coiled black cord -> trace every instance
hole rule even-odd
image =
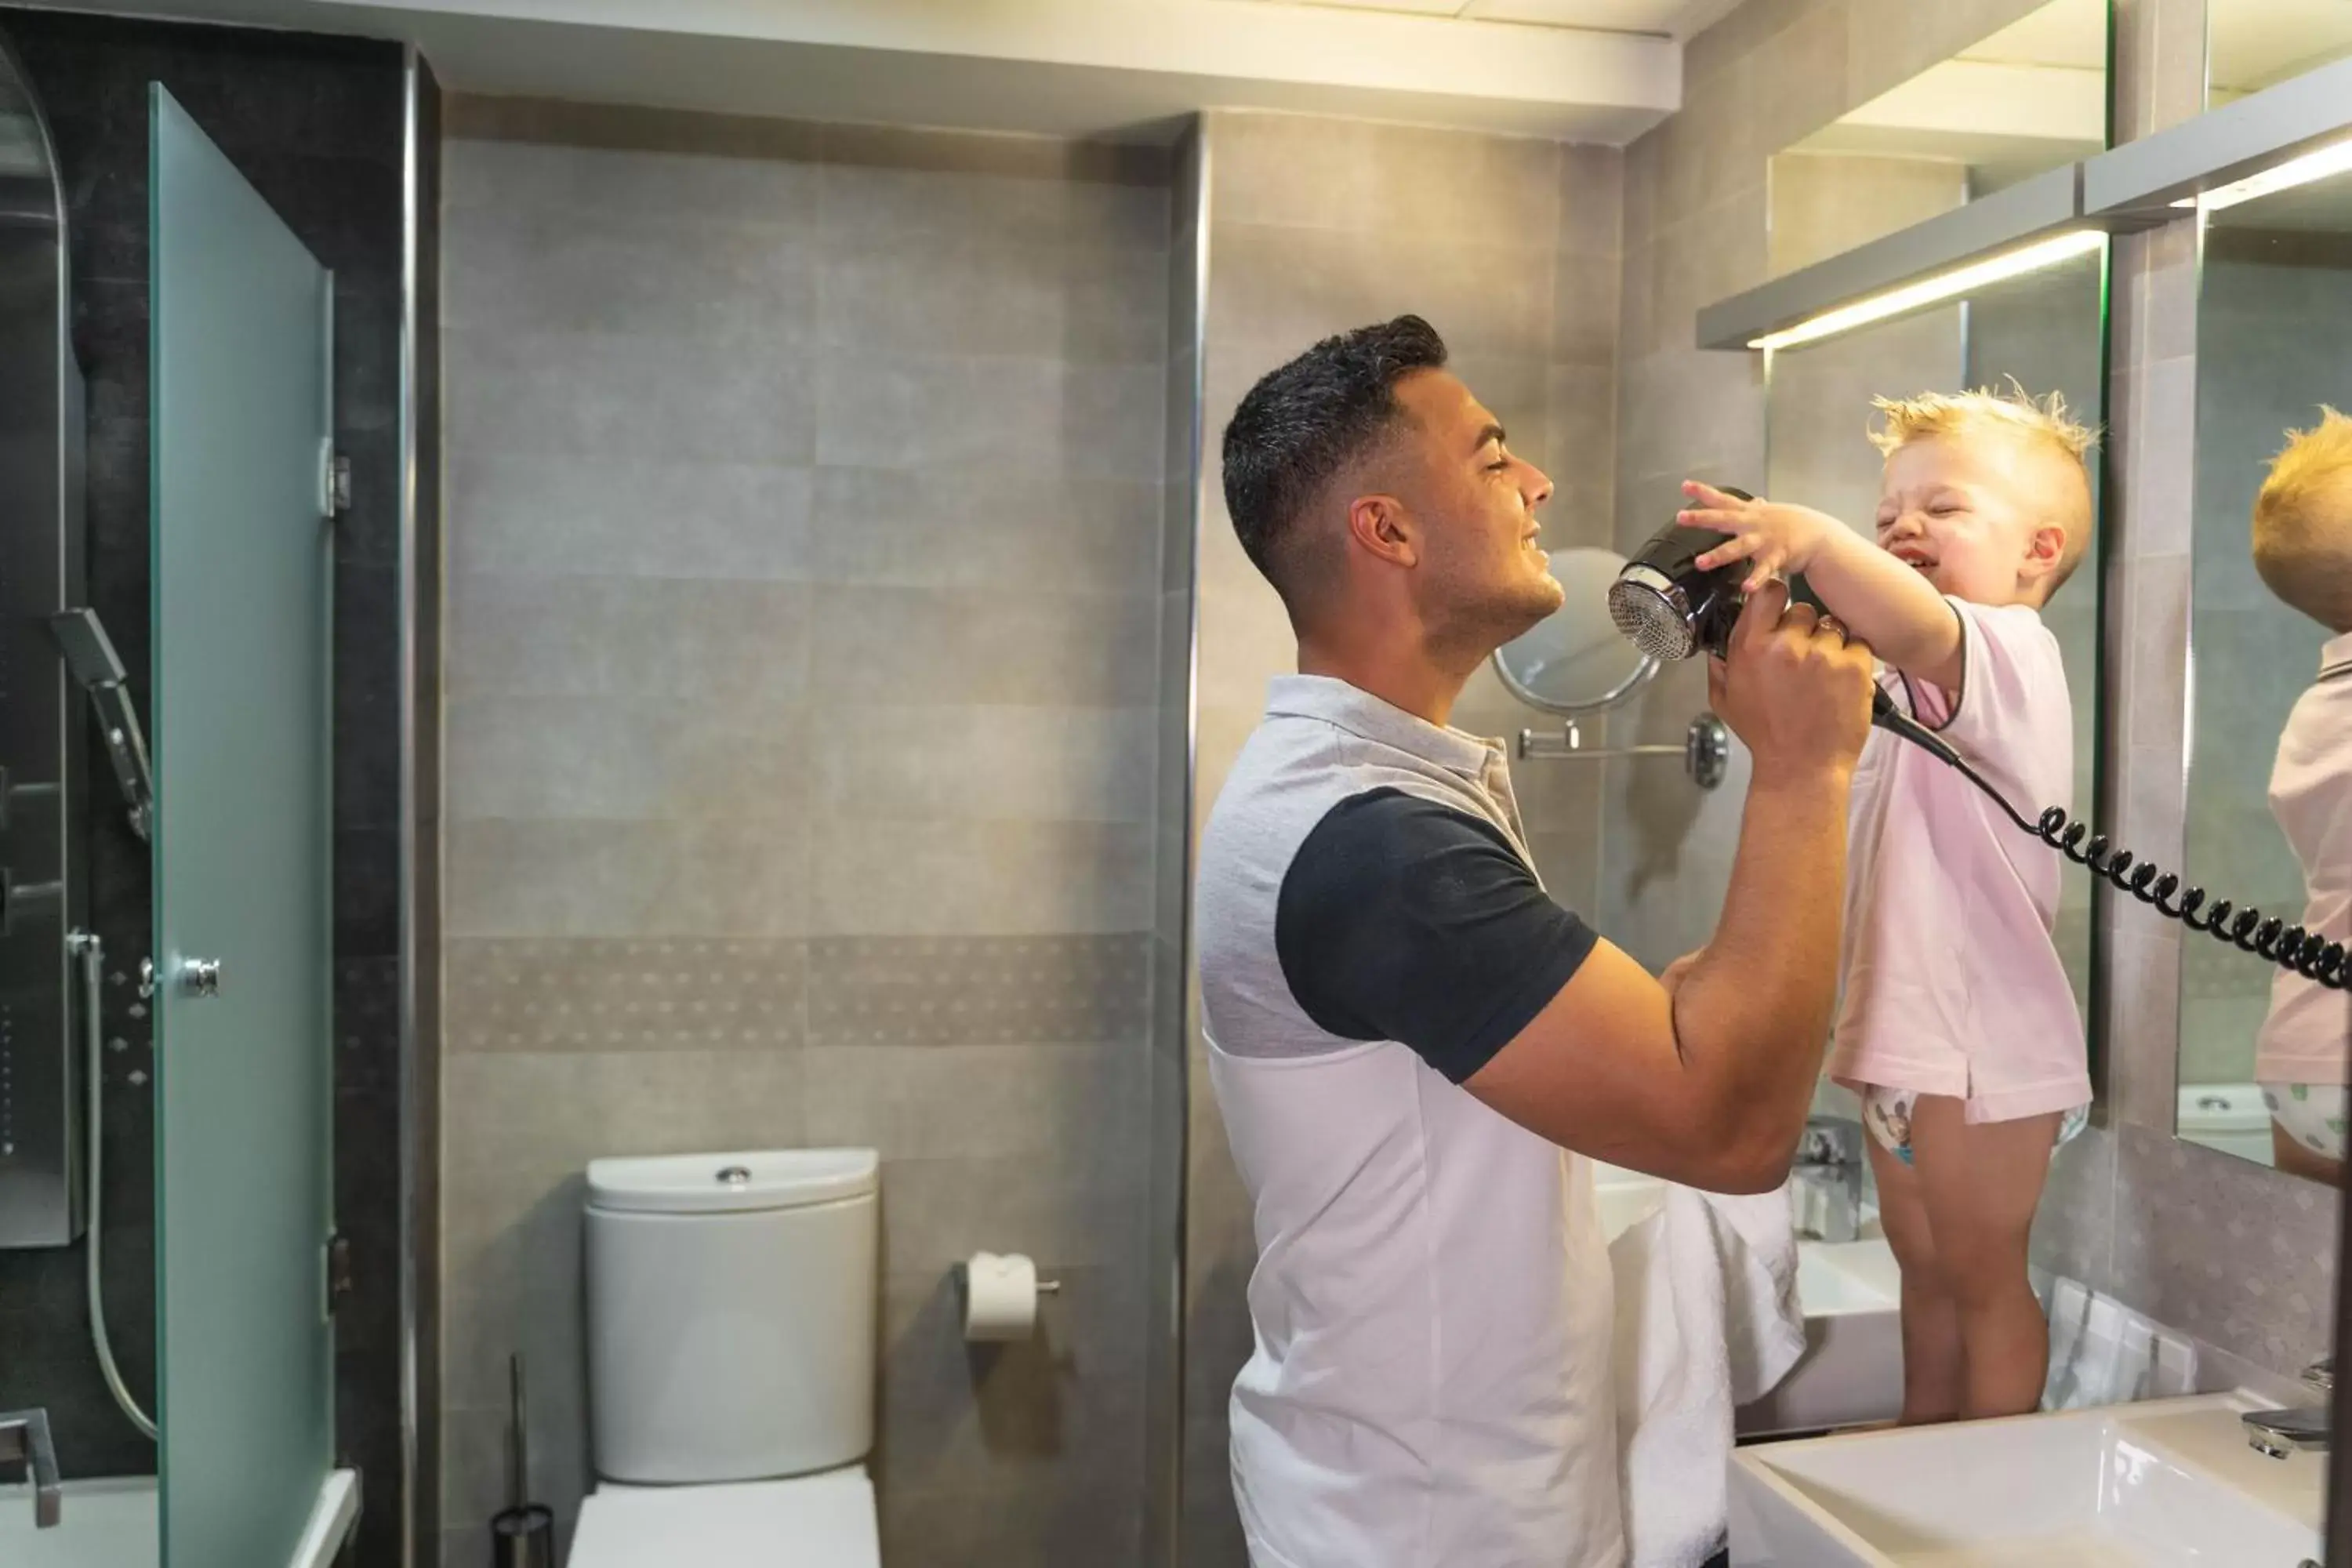
[[[2206,891],[2200,887],[2181,888],[2178,877],[2136,857],[2053,806],[2031,821],[1943,739],[1898,709],[1882,688],[1874,695],[1873,721],[1953,766],[1999,805],[2021,828],[2106,882],[2170,919],[2326,987],[2352,991],[2352,970],[2345,947],[2250,907],[2238,909],[2225,898],[2206,908]]]

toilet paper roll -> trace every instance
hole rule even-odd
[[[978,1252],[964,1263],[964,1335],[969,1342],[1004,1342],[1026,1339],[1034,1332],[1039,1292],[1035,1267],[1028,1256]]]

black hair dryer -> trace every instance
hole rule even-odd
[[[1742,583],[1750,567],[1742,560],[1702,571],[1698,559],[1734,536],[1676,521],[1659,531],[1629,560],[1609,589],[1608,604],[1615,628],[1654,659],[1671,662],[1703,653],[1719,658],[1727,657],[1729,638],[1746,601]],[[1945,742],[1898,709],[1884,689],[1873,688],[1873,721],[1958,767],[1965,764]],[[1799,574],[1787,577],[1790,603],[1824,608]],[[1734,487],[1717,486],[1726,494],[1748,501],[1755,498]]]
[[[1705,571],[1696,565],[1699,557],[1733,538],[1725,532],[1674,522],[1658,531],[1630,559],[1609,591],[1608,604],[1616,628],[1651,658],[1667,663],[1702,653],[1719,658],[1727,656],[1730,636],[1745,601],[1741,582],[1750,567],[1744,560]],[[1799,574],[1788,578],[1791,602],[1822,607]],[[1755,499],[1744,490],[1721,485],[1722,492],[1746,501]]]
[[[1674,662],[1701,652],[1723,658],[1743,602],[1739,581],[1743,562],[1703,572],[1696,564],[1698,558],[1732,537],[1722,532],[1676,522],[1657,532],[1629,560],[1609,590],[1608,604],[1615,627],[1648,656],[1662,662]],[[1743,500],[1752,499],[1735,489],[1727,492]]]

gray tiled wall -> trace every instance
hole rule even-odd
[[[445,233],[449,522],[447,1054],[445,1073],[445,1563],[486,1561],[508,1351],[531,1355],[537,1489],[568,1521],[588,1483],[578,1258],[582,1167],[595,1155],[829,1143],[875,1144],[884,1155],[884,1331],[876,1469],[890,1562],[1005,1565],[1134,1558],[1147,1503],[1147,1420],[1173,1405],[1147,1331],[1173,1247],[1136,1223],[1150,1194],[1152,1016],[1162,877],[1160,791],[1171,201],[1165,153],[475,100],[454,104]],[[959,1336],[950,1266],[976,1248],[1027,1251],[1065,1282],[1040,1342],[977,1354]]]
[[[1455,367],[1510,429],[1512,444],[1547,469],[1559,488],[1544,516],[1549,543],[1606,541],[1614,500],[1612,379],[1616,355],[1622,165],[1615,151],[1303,117],[1216,112],[1205,118],[1209,265],[1203,358],[1205,438],[1213,445],[1239,399],[1256,378],[1326,334],[1411,310],[1429,318],[1455,351]],[[1229,1565],[1244,1560],[1226,1477],[1226,1399],[1250,1339],[1243,1289],[1255,1254],[1246,1205],[1197,1054],[1192,1079],[1186,1208],[1182,1557],[1187,1563]],[[1213,446],[1202,458],[1197,568],[1198,741],[1192,804],[1196,824],[1206,813],[1239,746],[1262,712],[1267,678],[1294,668],[1295,647],[1278,602],[1234,540]],[[1527,763],[1515,771],[1539,864],[1555,893],[1573,906],[1591,907],[1600,807],[1597,770],[1580,763]],[[1482,671],[1455,710],[1456,725],[1499,736],[1539,721]]]
[[[1764,215],[1769,155],[2035,6],[2032,0],[1906,8],[1898,21],[1879,0],[1749,0],[1692,44],[1685,59],[1685,110],[1627,148],[1617,471],[1621,541],[1646,536],[1672,504],[1672,485],[1686,473],[1731,478],[1761,470],[1764,414],[1755,356],[1693,350],[1697,306],[1762,280],[1771,262]],[[2035,1260],[2263,1365],[2291,1372],[2326,1348],[2336,1218],[2332,1194],[2170,1139],[2179,1032],[2179,947],[2169,928],[2131,911],[2094,908],[2105,927],[2103,1119],[2060,1152],[2036,1229]],[[2100,815],[2120,840],[2167,864],[2179,861],[2195,401],[2195,227],[2186,221],[2116,243],[2109,372],[2106,519],[2120,523],[2105,581],[2106,694],[2103,744],[2111,763]],[[1736,806],[1612,768],[1604,806],[1603,928],[1662,953],[1713,917],[1693,868],[1720,866],[1737,832]],[[2203,107],[2202,0],[2116,0],[2115,125],[2125,140],[2178,122]],[[1690,676],[1670,671],[1627,722],[1655,732],[1705,698]]]

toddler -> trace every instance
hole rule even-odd
[[[2028,1236],[2063,1117],[2091,1100],[2082,1021],[2052,937],[2064,862],[1946,763],[1890,734],[1874,731],[1853,781],[1840,1008],[1829,1072],[1861,1095],[1885,1233],[1901,1268],[1906,1423],[2014,1415],[2037,1407],[2046,1377],[2047,1327],[2027,1278]],[[1821,604],[1884,662],[1881,682],[1898,706],[1937,731],[2031,818],[2050,805],[2071,808],[2074,721],[2059,646],[2039,611],[2083,559],[2094,519],[2084,458],[2095,435],[2068,418],[2063,401],[1977,392],[1875,402],[1883,422],[1871,437],[1884,457],[1874,543],[1826,514],[1686,484],[1685,521],[1735,535],[1701,563],[1748,562],[1751,592],[1774,574],[1802,572]]]
[[[2254,501],[2251,544],[2255,568],[2275,596],[2327,628],[2317,681],[2297,700],[2281,737],[2268,795],[2272,811],[2301,864],[2307,902],[2296,922],[2330,942],[2352,942],[2352,419],[2326,406],[2317,426],[2291,434]],[[2257,1037],[2255,1075],[2273,1116],[2273,1163],[2282,1169],[2340,1184],[2346,1151],[2347,1026],[2352,1026],[2352,998],[2283,970],[2273,981],[2270,1010]]]

